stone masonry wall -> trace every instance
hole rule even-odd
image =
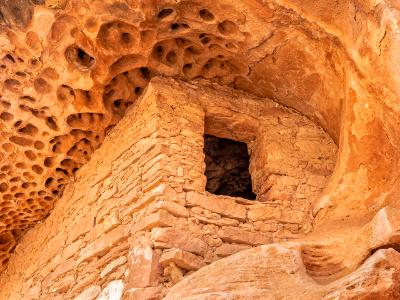
[[[70,184],[48,218],[27,233],[16,248],[5,271],[0,278],[0,299],[110,299],[110,295],[127,299],[157,299],[165,295],[169,288],[182,279],[209,263],[247,248],[277,241],[293,239],[312,230],[310,212],[313,201],[322,191],[334,165],[336,147],[327,134],[304,117],[269,100],[262,100],[228,89],[205,84],[196,86],[162,78],[154,78],[145,92],[110,133],[99,150],[95,152],[91,160],[77,172],[75,182]],[[251,171],[256,201],[215,195],[205,192],[204,133],[246,142],[250,148]]]

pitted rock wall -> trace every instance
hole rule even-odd
[[[299,259],[296,268],[319,282],[335,280],[361,267],[362,279],[356,273],[333,284],[330,299],[343,293],[349,297],[380,297],[398,299],[398,254],[393,250],[380,248],[398,247],[397,214],[388,212],[399,207],[400,176],[399,85],[399,26],[400,10],[397,0],[358,1],[300,0],[170,0],[139,1],[135,0],[0,0],[0,143],[0,259],[3,268],[18,240],[28,228],[46,218],[65,186],[101,143],[104,137],[122,116],[127,107],[136,101],[151,78],[161,74],[191,81],[198,76],[235,89],[243,89],[296,109],[322,126],[339,145],[337,164],[332,177],[309,217],[313,221],[314,229],[311,244],[303,239],[294,254]],[[199,238],[194,249],[182,241],[162,258],[159,250],[151,251],[152,244],[167,248],[188,230],[176,232],[164,223],[161,229],[129,246],[129,253],[135,253],[133,260],[124,255],[103,269],[103,276],[127,262],[148,274],[147,280],[129,286],[119,279],[98,281],[95,273],[80,298],[94,297],[98,294],[120,293],[128,286],[131,293],[157,294],[161,290],[156,286],[161,270],[166,282],[179,281],[183,273],[186,292],[195,292],[193,285],[201,286],[202,282],[182,271],[195,268],[186,261],[200,262],[188,254],[203,248]],[[40,237],[41,228],[36,230],[40,246],[31,235],[11,260],[3,292],[19,298],[21,287],[34,295],[42,292],[35,284],[44,281],[43,293],[48,297],[49,289],[40,274],[22,279],[21,274],[37,274],[48,271],[41,258],[47,255],[34,250],[29,254],[28,248],[51,250],[56,242],[61,242],[57,249],[63,252],[64,239],[55,240],[55,230],[61,232],[75,213],[61,214],[59,210],[57,222],[53,219],[44,224],[55,227],[44,230],[49,237]],[[309,180],[315,172],[324,178],[324,164],[300,164],[290,172],[276,172],[277,155],[262,158],[270,168],[259,176],[272,179],[263,191],[267,201],[280,198],[278,208],[294,204],[295,211],[306,212],[310,204],[301,200],[301,190],[317,195],[323,180]],[[238,259],[236,271],[254,265],[262,273],[252,272],[236,281],[239,295],[246,293],[248,286],[273,285],[280,297],[299,296],[297,287],[288,291],[288,278],[294,278],[290,262],[274,258],[270,261],[290,274],[278,278],[266,266],[265,273],[271,276],[267,282],[258,263],[262,256],[258,247],[241,254],[250,261],[230,257],[217,261],[228,267],[226,272],[206,266],[202,274],[214,274],[219,280],[205,281],[204,288],[218,292],[218,282],[238,279],[232,275],[230,259]],[[91,273],[83,273],[84,261],[59,277],[62,289]],[[220,217],[208,206],[202,224]],[[108,259],[107,248],[92,257],[101,264]],[[287,183],[296,189],[294,195],[285,195],[280,187]],[[283,228],[286,224],[273,209],[272,220]],[[108,188],[113,172],[97,179]],[[380,220],[371,232],[365,229],[375,216]],[[288,249],[286,245],[265,246],[276,254],[275,249]],[[78,238],[84,248],[96,240]],[[244,136],[254,128],[236,126]],[[302,168],[307,174],[305,182],[297,174]],[[84,226],[78,222],[67,228],[77,230]],[[304,228],[295,224],[289,230],[302,232]],[[263,144],[274,148],[274,142],[267,138]],[[275,228],[269,234],[274,240],[279,238]],[[130,283],[141,279],[127,273]],[[281,166],[291,169],[290,159]],[[178,188],[183,182],[174,183],[173,175],[170,182]],[[200,197],[215,198],[200,191]],[[190,187],[193,182],[184,180],[185,186]],[[313,284],[304,288],[309,291],[315,288]],[[224,198],[222,202],[232,203],[232,199]],[[178,154],[185,157],[188,148]],[[175,292],[182,292],[178,282]],[[375,242],[368,243],[371,233]],[[242,244],[232,240],[229,244]],[[80,251],[73,258],[81,257]]]
[[[271,97],[300,111],[320,124],[338,141],[340,113],[344,95],[342,88],[342,65],[348,63],[333,37],[277,3],[261,4],[256,1],[207,1],[201,0],[177,1],[104,1],[78,0],[60,1],[8,0],[0,2],[0,123],[2,127],[0,139],[0,262],[6,263],[9,254],[25,231],[39,221],[47,217],[72,175],[90,159],[91,155],[101,144],[106,134],[121,118],[129,105],[136,101],[151,78],[157,75],[171,76],[190,81],[199,77],[228,86],[249,91],[262,97]],[[312,31],[318,33],[318,40],[307,34]],[[305,50],[304,44],[312,45]]]

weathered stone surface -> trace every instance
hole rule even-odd
[[[111,281],[102,291],[98,297],[97,299],[100,300],[119,300],[121,299],[124,287],[124,284],[122,280],[114,280],[116,281]]]
[[[397,299],[399,296],[400,254],[392,249],[380,250],[373,255],[357,270],[352,274],[326,285],[318,285],[306,274],[301,266],[301,262],[296,244],[286,246],[272,245],[260,247],[245,251],[221,260],[196,272],[173,287],[165,299],[182,299],[194,297],[201,299],[222,299],[226,298],[267,299],[353,299],[373,296],[377,299]]]
[[[4,0],[0,5],[0,15],[7,24],[11,25],[15,25],[19,26],[24,27],[28,26],[33,14],[33,6],[30,0],[15,0],[17,1],[9,0]]]
[[[176,264],[179,267],[186,270],[197,270],[204,266],[205,266],[205,264],[202,258],[191,253],[180,249],[171,249],[163,252],[160,259],[160,264],[165,267],[172,263]]]
[[[250,246],[242,244],[224,244],[222,245],[216,249],[216,255],[223,257],[229,256],[239,252],[250,248]]]
[[[90,286],[90,287],[86,289],[76,297],[75,296],[74,300],[90,300],[94,299],[99,295],[101,291],[101,287],[96,285],[92,286]]]
[[[368,259],[356,272],[330,284],[322,299],[361,299],[365,298],[386,299],[398,299],[400,295],[399,287],[400,283],[400,273],[399,266],[400,260],[399,253],[392,249],[387,249],[383,250],[379,250]]]
[[[234,227],[224,227],[218,231],[218,235],[223,241],[231,243],[239,243],[251,245],[255,246],[256,245],[268,244],[271,243],[271,238],[262,233],[254,232],[249,232],[249,231]]]
[[[277,220],[280,219],[282,213],[281,208],[275,205],[275,206],[260,205],[256,205],[252,207],[251,207],[248,213],[248,216],[249,220],[254,221],[266,220],[273,219]]]
[[[128,274],[126,258],[131,246],[141,242],[168,262],[153,280],[155,286],[130,290],[135,297],[163,297],[174,284],[170,296],[197,293],[208,298],[303,298],[307,299],[398,298],[398,255],[399,243],[400,142],[399,120],[400,70],[398,61],[400,7],[396,0],[366,1],[233,0],[210,1],[175,1],[5,0],[0,2],[0,271],[0,299],[70,299],[95,286],[102,287],[102,298],[122,298]],[[247,165],[242,174],[247,184],[230,177],[230,184],[249,190],[251,174],[252,190],[257,194],[255,202],[204,193],[219,173]],[[203,150],[205,134],[247,143],[250,166],[228,149],[219,155]],[[208,264],[226,256],[233,255],[195,272],[186,270],[191,254]],[[273,241],[278,243],[239,253],[241,249]],[[204,170],[210,156],[215,160],[212,169]],[[201,277],[210,270],[213,279]]]
[[[177,217],[188,217],[189,215],[188,209],[178,203],[160,200],[160,201],[155,202],[154,204],[149,207],[150,212],[152,212],[156,210],[162,209],[168,212]]]
[[[182,77],[189,81],[200,78],[250,91],[262,97],[272,96],[257,85],[260,76],[254,76],[262,66],[251,72],[249,66],[269,64],[260,58],[271,52],[268,47],[259,47],[270,33],[257,29],[270,23],[257,13],[266,7],[257,7],[244,3],[193,3],[193,11],[189,12],[184,4],[178,3],[166,8],[163,4],[147,3],[142,8],[136,0],[125,5],[118,2],[93,4],[85,0],[52,0],[46,1],[22,0],[14,1],[6,0],[0,7],[1,20],[10,26],[1,26],[1,103],[0,120],[2,124],[2,174],[0,191],[5,207],[0,214],[6,223],[0,227],[0,234],[7,232],[19,233],[46,216],[75,172],[88,162],[94,150],[98,148],[111,128],[121,119],[128,107],[139,99],[152,77],[157,74]],[[223,106],[207,109],[205,130],[218,135],[227,130],[226,122],[232,113],[247,110],[232,122],[228,131],[232,137],[248,142],[254,139],[260,125],[261,117],[275,106],[272,101],[266,100],[268,105],[261,107],[244,101],[228,110]],[[307,158],[315,160],[308,166],[310,175],[322,172],[324,178],[331,173],[334,165],[323,162],[334,158],[336,148],[327,136],[315,140],[319,132],[303,128],[300,123],[293,122],[292,126],[302,128],[296,141],[294,130],[289,144],[298,147],[292,152],[311,153]],[[176,176],[183,179],[190,174],[192,178],[182,183],[182,189],[198,191],[204,186],[204,182],[189,182],[202,176],[201,170],[176,166]],[[144,167],[142,178],[149,181],[146,188],[150,188],[162,175],[153,173],[160,169],[160,157],[154,155]],[[314,116],[337,137],[338,124],[327,124],[325,117],[327,111],[341,111],[335,95],[333,109],[323,110]],[[82,226],[70,228],[72,243],[93,224],[89,221],[78,220]],[[310,117],[321,101],[305,98],[313,103],[311,112],[308,105],[295,107]],[[115,193],[118,189],[114,186],[101,191],[101,200]],[[143,138],[156,129],[156,122],[149,122],[147,128],[141,132]],[[329,75],[315,75],[311,70],[308,76],[320,83],[319,76],[332,76],[332,66],[328,65]],[[176,128],[183,137],[193,137],[192,129]],[[198,114],[188,110],[188,119],[201,123],[194,116],[203,117],[204,112]],[[243,210],[237,209],[231,213],[243,221]],[[314,190],[308,189],[307,194],[318,194],[323,187],[319,186]],[[14,237],[4,252],[13,248],[13,242],[19,237]],[[94,22],[93,15],[105,17],[102,21]],[[319,90],[315,97],[326,99],[325,94]],[[248,6],[246,16],[242,14],[242,5]],[[181,18],[186,20],[184,24],[175,21]],[[8,201],[15,201],[15,207],[9,205]],[[287,106],[285,99],[277,98]],[[290,164],[298,159],[292,156]],[[254,31],[254,23],[260,25]],[[125,38],[119,42],[118,35]],[[320,52],[314,55],[324,57]],[[277,193],[279,188],[270,191]],[[19,218],[17,223],[10,221]],[[107,221],[118,221],[112,218]]]
[[[77,262],[78,264],[94,257],[105,253],[112,247],[123,240],[128,238],[130,231],[129,226],[122,225],[106,234],[103,238],[94,242],[90,244],[86,247],[81,250],[79,258]]]
[[[135,288],[142,288],[154,286],[158,285],[158,276],[160,272],[159,261],[160,257],[159,253],[148,246],[138,246],[133,248],[129,255],[128,260],[128,273],[126,281],[126,289]]]
[[[25,293],[25,298],[30,300],[37,299],[40,297],[41,290],[40,285],[36,285],[32,287]]]
[[[187,201],[188,205],[195,206],[200,206],[209,210],[227,217],[242,220],[246,219],[246,209],[242,206],[236,203],[234,199],[229,197],[217,196],[212,196],[202,195],[194,193],[188,193],[187,197]]]
[[[132,288],[126,291],[123,299],[126,300],[140,300],[144,299],[149,300],[156,300],[160,299],[161,289],[162,288],[156,287],[149,287],[147,288]]]
[[[183,279],[184,275],[184,271],[175,264],[176,263],[170,262],[164,269],[163,275],[167,277],[172,284],[175,284],[179,282]]]
[[[95,182],[84,195],[78,188],[76,194],[66,194],[67,201],[71,201],[72,221],[67,218],[69,235],[66,241],[64,236],[56,231],[46,246],[48,257],[40,252],[36,252],[39,259],[27,264],[32,275],[41,263],[46,265],[37,273],[44,277],[40,282],[42,286],[35,285],[35,294],[53,297],[55,292],[68,298],[71,290],[78,295],[100,280],[102,287],[116,280],[122,280],[126,286],[123,297],[158,297],[165,294],[170,287],[178,283],[206,264],[258,245],[271,243],[272,239],[280,241],[300,237],[299,228],[306,229],[309,225],[310,203],[298,203],[298,199],[284,196],[277,201],[256,202],[238,198],[219,196],[204,193],[204,176],[191,176],[189,171],[177,172],[175,166],[180,164],[187,165],[198,173],[202,171],[201,144],[192,140],[201,141],[203,132],[198,125],[190,125],[189,118],[177,117],[189,113],[186,107],[179,112],[176,101],[183,101],[189,108],[192,99],[201,99],[202,105],[211,104],[205,99],[183,95],[181,99],[174,94],[184,87],[196,91],[189,85],[170,80],[154,79],[136,108],[129,113],[110,134],[110,141],[94,155],[93,160],[84,167],[79,178],[86,188],[88,182]],[[379,212],[370,222],[363,226],[355,226],[352,234],[345,234],[339,230],[336,235],[320,237],[317,231],[296,248],[301,267],[310,280],[325,285],[350,275],[367,259],[371,252],[397,241],[398,213],[397,208],[387,207]],[[142,110],[156,112],[165,144],[170,143],[170,151],[161,146],[157,130],[154,140],[148,136],[134,143],[113,132],[133,132],[144,121],[136,116]],[[142,239],[148,241],[136,249],[148,249],[139,252],[137,257],[126,262],[124,257],[128,256],[128,244]],[[292,188],[301,181],[282,175],[279,180],[265,183],[281,188],[286,184]],[[107,168],[108,161],[102,162],[109,155],[114,158],[112,171],[93,175],[92,168]],[[66,209],[60,206],[47,221],[58,229],[57,221]],[[199,190],[188,192],[183,189],[187,179],[198,181]],[[151,169],[155,176],[131,176],[138,170],[138,166]],[[187,139],[180,136],[180,142],[174,140],[179,126],[185,126]],[[193,103],[192,113],[200,118],[204,117],[200,105]],[[322,186],[320,181],[311,176],[309,187]],[[227,92],[205,88],[212,95],[216,92],[225,97]],[[298,185],[297,189],[304,195],[308,193],[305,185]],[[303,131],[301,136],[309,138],[316,135]],[[271,266],[282,263],[275,257],[271,262]],[[109,150],[115,143],[120,146],[113,153]],[[188,148],[197,157],[187,157]],[[52,227],[41,226],[35,233]],[[224,104],[234,105],[227,97]],[[90,210],[91,205],[97,205],[100,209]],[[257,100],[244,98],[250,104]],[[80,227],[80,220],[85,220],[85,226]],[[248,277],[247,273],[242,273],[244,281]],[[237,292],[241,295],[248,292],[244,290]],[[123,146],[125,142],[130,143],[131,147]],[[175,95],[170,98],[159,95]],[[33,240],[27,235],[27,243]],[[176,108],[170,113],[171,105]],[[27,285],[27,292],[33,283]],[[352,250],[350,245],[358,245]],[[295,118],[301,118],[297,115],[290,115]],[[141,191],[139,185],[146,187]],[[170,157],[165,155],[171,151]],[[207,112],[214,111],[212,107]],[[114,140],[120,138],[119,143]]]
[[[204,255],[207,251],[208,247],[206,243],[200,239],[196,237],[192,233],[182,230],[170,228],[156,228],[151,231],[151,236],[153,243],[156,248],[163,248],[161,249],[170,248],[176,248],[180,249],[196,254],[200,255]]]
[[[100,274],[100,278],[102,278],[106,276],[108,274],[116,269],[117,267],[126,263],[127,259],[125,256],[122,256],[118,258],[109,263],[101,272]]]

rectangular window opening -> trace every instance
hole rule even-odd
[[[205,155],[206,169],[205,174],[207,178],[206,190],[211,193],[217,195],[225,195],[235,197],[241,197],[250,200],[255,200],[256,196],[252,190],[252,185],[251,176],[249,170],[249,155],[246,143],[231,140],[210,135],[205,135],[204,151]]]

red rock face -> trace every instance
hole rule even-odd
[[[384,273],[378,263],[362,263],[377,249],[392,247],[398,250],[397,217],[400,172],[399,85],[399,8],[395,1],[385,0],[377,3],[348,0],[333,4],[329,1],[168,1],[4,0],[0,5],[0,261],[3,269],[1,298],[94,298],[107,299],[111,294],[135,298],[154,298],[166,296],[169,288],[176,284],[167,297],[189,297],[193,286],[201,286],[210,291],[205,297],[217,296],[222,281],[228,287],[226,292],[243,296],[244,286],[232,287],[230,271],[221,271],[232,262],[229,257],[218,262],[219,270],[204,265],[254,246],[297,239],[296,250],[286,244],[248,251],[253,259],[241,262],[239,269],[260,261],[263,254],[273,264],[291,265],[286,259],[298,259],[292,268],[305,268],[298,278],[320,282],[323,287],[297,281],[281,287],[283,299],[311,288],[310,299],[325,297],[384,297],[396,299],[397,252],[378,250],[368,261],[385,261],[394,273]],[[239,197],[217,196],[205,192],[204,133],[246,143],[249,151],[249,169],[255,201],[251,203]],[[145,265],[146,260],[129,256],[134,247],[153,247],[154,265]],[[134,262],[156,279],[126,288],[126,280],[135,281]],[[374,289],[364,281],[368,274],[388,279]],[[341,289],[339,284],[352,286],[356,281],[368,292],[355,289],[354,293]],[[214,272],[220,278],[213,283],[202,279],[202,272]],[[259,287],[257,280],[247,273],[245,281]],[[273,253],[277,248],[290,253],[285,258]],[[270,285],[278,279],[287,282],[286,277],[267,277]],[[39,225],[26,235],[28,229],[43,220],[47,226]]]

